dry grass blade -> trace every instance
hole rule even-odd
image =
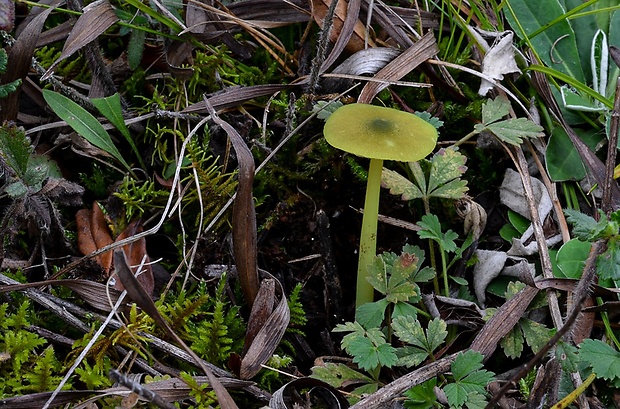
[[[269,275],[270,278],[263,280],[260,288],[267,287],[264,292],[267,303],[273,305],[276,293],[280,294],[280,301],[276,307],[266,319],[256,335],[252,340],[249,348],[243,357],[241,362],[240,375],[241,379],[250,379],[260,371],[264,363],[270,358],[282,339],[290,320],[290,312],[281,285],[276,279]],[[251,312],[261,317],[262,313],[255,313],[254,307]],[[260,320],[265,319],[262,316]],[[275,291],[277,285],[277,291]]]
[[[305,2],[293,1],[271,0],[246,0],[232,3],[227,6],[229,11],[236,16],[257,26],[264,28],[272,28],[297,23],[307,22],[310,18],[310,14],[306,7]]]
[[[143,289],[129,267],[124,253],[117,249],[114,253],[114,264],[116,272],[126,289],[128,296],[142,309],[170,336],[180,345],[186,350],[186,351],[202,369],[209,379],[209,383],[215,392],[220,406],[225,409],[235,409],[237,406],[226,389],[208,367],[203,364],[201,360],[185,343],[171,328],[167,321],[161,316],[150,296]]]
[[[58,64],[63,60],[69,57],[97,38],[113,24],[117,22],[118,20],[113,8],[107,0],[99,0],[84,7],[84,13],[79,17],[64,46],[62,53],[43,76],[42,80],[49,78]]]
[[[50,13],[59,5],[57,1],[54,5],[42,12],[30,21],[28,25],[24,28],[11,49],[8,56],[9,69],[2,76],[0,80],[0,84],[4,84],[9,83],[15,80],[25,78],[28,73],[31,66],[31,60],[44,24]],[[14,120],[18,115],[20,91],[9,94],[6,98],[0,99],[0,122]]]
[[[31,283],[10,285],[0,287],[0,293],[15,291],[20,291],[29,288],[33,288],[51,285],[61,285],[69,288],[80,295],[82,299],[95,308],[102,311],[111,312],[111,307],[110,303],[115,304],[121,293],[115,289],[109,288],[106,285],[88,280],[76,279],[62,279],[60,280],[48,280]]]
[[[43,392],[41,393],[36,393],[4,399],[0,399],[0,406],[4,409],[42,408],[51,396],[53,392]],[[78,391],[73,390],[69,391],[61,391],[56,394],[53,403],[54,407],[73,403],[77,400],[90,396],[97,391],[88,391],[90,390]]]
[[[433,32],[429,32],[413,45],[380,70],[375,75],[376,78],[392,80],[397,80],[403,77],[425,61],[437,54],[439,50],[432,33]],[[383,89],[387,87],[387,84],[375,82],[370,82],[365,85],[359,97],[357,102],[366,103],[370,103],[375,96]]]
[[[338,59],[345,48],[354,32],[356,24],[360,21],[358,20],[361,4],[361,0],[349,0],[346,15],[339,35],[330,53],[321,65],[320,73],[324,72]]]
[[[365,48],[366,29],[359,19],[354,22],[354,26],[352,34],[345,47],[346,52],[353,53],[359,51]],[[336,42],[341,34],[347,14],[347,2],[338,1],[335,11],[333,26],[330,31],[329,36],[330,41]],[[312,16],[318,25],[323,29],[323,22],[327,13],[329,6],[333,0],[312,0],[310,3],[312,10]],[[375,46],[373,42],[369,42],[369,46],[373,47]]]
[[[230,87],[220,92],[208,96],[209,103],[217,110],[229,108],[241,105],[245,102],[255,98],[267,96],[292,87],[292,85],[280,84],[265,84],[263,85]],[[206,104],[203,100],[199,102],[191,105],[180,112],[185,113],[199,113],[203,114],[208,112]]]
[[[246,300],[251,308],[257,295],[260,286],[258,277],[257,256],[256,216],[253,199],[252,188],[255,167],[253,155],[237,131],[229,124],[219,118],[209,100],[205,98],[204,102],[209,113],[216,124],[222,127],[229,137],[237,156],[239,170],[238,177],[238,187],[234,203],[232,220],[233,226],[233,250],[241,287]]]

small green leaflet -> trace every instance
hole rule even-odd
[[[398,316],[393,321],[392,325],[395,335],[402,341],[411,345],[397,350],[397,354],[399,358],[398,364],[403,366],[412,367],[418,365],[433,354],[434,350],[443,344],[447,335],[447,326],[444,320],[436,318],[429,322],[428,327],[425,334],[420,323],[416,318],[408,316]]]
[[[371,383],[374,381],[367,376],[350,368],[344,364],[327,363],[323,366],[315,366],[311,368],[312,373],[309,377],[321,380],[336,388],[341,388],[343,384],[358,383],[362,382],[365,383]]]
[[[0,153],[8,165],[20,178],[24,176],[28,168],[28,164],[33,148],[30,141],[22,130],[20,130],[17,126],[0,126]]]
[[[342,102],[338,101],[319,101],[313,106],[312,113],[316,113],[318,118],[323,120],[327,120],[330,115],[339,108],[343,106]]]
[[[489,382],[493,381],[494,373],[482,369],[483,354],[470,350],[457,356],[451,367],[454,383],[450,383],[443,388],[449,403],[451,407],[460,408],[467,403],[471,396],[475,402],[479,402],[479,398],[475,395],[486,395],[485,389]]]
[[[467,181],[459,179],[467,169],[465,165],[467,158],[459,152],[457,148],[443,148],[432,156],[428,183],[419,162],[410,162],[408,165],[412,173],[414,181],[411,181],[394,171],[384,168],[382,174],[382,186],[389,189],[391,194],[400,195],[402,200],[407,201],[420,198],[427,200],[432,197],[455,199],[462,198],[467,191]]]
[[[81,136],[97,147],[101,149],[115,158],[129,170],[131,169],[129,165],[123,158],[107,132],[95,117],[79,105],[68,98],[56,92],[48,90],[43,90],[43,96],[54,112]]]
[[[437,378],[433,378],[406,391],[404,395],[407,399],[402,405],[407,409],[432,409],[437,401],[437,398],[434,392],[434,389],[437,384]]]
[[[350,323],[340,324],[332,331],[337,332],[352,332],[343,337],[341,344],[348,354],[353,357],[353,362],[357,363],[361,368],[368,371],[373,370],[379,366],[391,368],[397,361],[397,357],[394,348],[386,342],[385,335],[377,328],[372,328],[366,331],[358,322]]]
[[[580,361],[588,363],[597,377],[603,378],[607,380],[614,380],[620,378],[620,353],[600,340],[586,339],[579,346],[579,355]]]
[[[449,229],[446,233],[442,233],[440,223],[438,217],[433,214],[428,214],[421,217],[423,218],[417,225],[422,229],[417,233],[421,239],[430,239],[436,241],[446,252],[456,252],[457,246],[454,241],[458,236],[458,234]]]
[[[537,137],[541,136],[544,129],[539,125],[525,118],[520,118],[504,120],[499,120],[509,113],[510,107],[508,100],[502,97],[498,97],[483,104],[482,111],[482,124],[476,124],[474,128],[475,132],[480,133],[487,131],[492,133],[503,142],[517,146],[522,143],[523,138],[530,137]]]

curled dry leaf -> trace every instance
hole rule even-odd
[[[358,20],[355,24],[354,31],[345,48],[346,52],[353,53],[366,48],[365,45],[366,30],[364,24]],[[336,42],[341,33],[347,13],[347,1],[341,0],[336,7],[333,26],[330,32],[330,41]],[[324,19],[326,15],[332,0],[314,0],[310,2],[312,10],[312,16],[319,26],[323,28]],[[369,37],[368,44],[369,47],[375,47],[374,43]]]
[[[82,254],[88,255],[101,248],[134,235],[142,231],[142,227],[136,222],[130,223],[124,231],[114,241],[103,212],[98,203],[94,202],[91,210],[83,209],[76,213],[76,220],[78,240],[78,248]],[[149,263],[150,259],[146,252],[146,240],[142,238],[125,246],[122,249],[131,266],[134,273],[136,268],[144,261],[144,265],[141,274],[137,277],[138,281],[147,293],[152,294],[154,289],[154,279],[152,269]],[[113,267],[113,254],[111,250],[94,257],[108,277]],[[122,292],[124,288],[120,280],[116,280],[114,287]]]

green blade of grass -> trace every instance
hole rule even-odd
[[[56,92],[48,90],[43,90],[43,94],[44,98],[54,112],[81,136],[94,145],[112,156],[120,162],[127,170],[131,171],[131,169],[118,150],[107,132],[95,117],[76,103],[68,98]]]
[[[99,111],[103,115],[118,129],[127,141],[138,159],[142,168],[145,168],[142,158],[138,150],[124,121],[120,97],[118,93],[115,94],[108,97],[100,98],[92,98],[91,101]]]

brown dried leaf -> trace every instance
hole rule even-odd
[[[79,17],[69,36],[59,57],[42,77],[42,80],[49,78],[58,64],[63,60],[69,57],[97,38],[118,20],[113,8],[107,0],[98,0],[83,8],[84,13]]]
[[[265,324],[272,312],[275,301],[275,281],[271,279],[266,279],[261,282],[261,285],[250,314],[248,322],[248,326],[244,343],[244,351],[247,351],[260,330]]]
[[[40,33],[47,18],[52,11],[58,6],[59,2],[57,2],[48,9],[42,12],[32,19],[26,27],[21,32],[8,55],[8,65],[10,68],[0,77],[0,84],[5,84],[18,79],[24,79],[28,73],[31,65],[31,61]],[[19,107],[19,91],[11,93],[6,97],[0,100],[0,122],[16,119]]]
[[[439,52],[439,50],[432,32],[427,32],[422,38],[376,73],[375,78],[389,80],[399,80],[425,61],[431,58]],[[368,82],[364,87],[358,99],[358,102],[365,103],[370,103],[372,100],[380,91],[389,85],[385,83],[375,82]]]
[[[365,48],[365,44],[366,28],[362,22],[356,19],[351,37],[345,47],[346,52],[353,53],[359,51]],[[342,33],[344,24],[347,16],[347,1],[340,0],[336,7],[333,25],[330,32],[330,41],[336,43]],[[326,14],[332,0],[311,0],[310,3],[312,10],[312,16],[316,23],[322,28]],[[368,44],[369,47],[375,47],[374,43],[369,37]]]
[[[77,240],[78,248],[83,255],[87,255],[97,250],[97,247],[92,236],[91,229],[91,211],[88,209],[80,209],[76,214],[76,220]]]
[[[154,285],[154,278],[151,266],[149,263],[150,259],[147,254],[146,249],[146,242],[145,238],[141,238],[125,246],[122,249],[133,272],[135,273],[140,265],[144,262],[141,272],[136,278],[142,287],[149,295],[153,295]],[[137,222],[132,222],[127,227],[115,240],[118,241],[131,237],[139,233],[143,230],[141,225]],[[115,286],[117,289],[122,290],[124,289],[122,282],[117,279]]]
[[[90,213],[90,231],[97,250],[115,242],[112,238],[103,212],[97,202],[93,202],[92,210]],[[108,276],[110,273],[112,262],[112,251],[108,251],[97,256],[97,260]]]
[[[250,379],[256,375],[261,369],[263,364],[270,358],[280,342],[288,325],[290,318],[290,312],[280,283],[272,276],[266,272],[269,278],[262,281],[272,281],[277,287],[277,292],[281,297],[280,301],[274,310],[267,319],[265,323],[253,339],[252,343],[242,359],[239,377],[242,379]],[[265,285],[272,285],[270,283]]]

